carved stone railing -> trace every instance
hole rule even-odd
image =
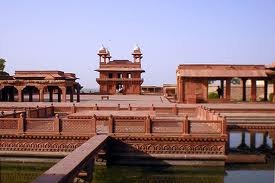
[[[54,128],[54,120],[49,118],[26,118],[24,122],[24,131],[22,132],[31,133],[43,133],[43,134],[47,133],[51,134],[53,133],[55,129]]]
[[[38,106],[34,108],[23,108],[20,110],[15,110],[17,109],[10,110],[7,112],[6,113],[3,111],[0,112],[0,118],[19,118],[21,113],[25,113],[26,117],[31,118],[45,118],[53,116],[54,112],[54,110],[53,106],[44,107],[40,107]]]
[[[210,125],[214,128],[218,128],[218,126],[220,126],[221,132],[222,134],[226,134],[227,130],[227,125],[226,118],[225,116],[221,116],[221,114],[209,108],[203,106],[199,106],[198,108],[197,106],[196,112],[198,120],[202,120],[206,122],[208,126]]]
[[[13,110],[11,113],[10,111],[8,112],[1,111],[0,114],[0,118],[19,118],[19,117],[22,112],[23,111],[19,111]]]
[[[193,106],[186,106],[184,107],[175,105],[167,106],[153,106],[155,105],[147,106],[134,106],[130,104],[126,105],[119,104],[115,106],[110,106],[95,104],[91,106],[80,106],[73,104],[69,106],[60,106],[56,105],[56,106],[52,104],[51,106],[44,107],[50,110],[48,111],[49,115],[52,113],[56,113],[61,115],[64,114],[68,115],[69,114],[90,110],[98,110],[111,111],[118,110],[125,111],[123,110],[132,111],[151,111],[156,113],[156,115],[162,116],[166,116],[173,115],[184,116],[186,113],[189,117],[190,116],[194,115],[197,109]],[[31,110],[33,112],[31,112],[33,116],[31,117],[36,117],[35,111],[38,107],[33,107],[29,108],[21,107],[7,106],[3,107],[4,106],[0,107],[0,111],[12,111],[16,110],[17,112],[21,111],[26,112],[27,110]],[[43,107],[39,107],[40,113],[40,117],[43,117]],[[11,113],[13,112],[9,112],[9,116],[6,117],[13,117]],[[19,118],[19,115],[15,116]],[[1,112],[0,114],[0,119],[1,117]]]
[[[107,141],[109,137],[106,135],[98,135],[93,137],[89,140],[76,149],[71,153],[52,167],[32,182],[35,183],[72,183],[79,174],[82,170],[86,171],[87,176],[85,177],[85,181],[90,182],[92,182],[94,161],[95,157],[98,153],[103,147]]]
[[[0,118],[0,130],[1,134],[17,134],[18,132],[18,119],[14,118]]]
[[[189,126],[190,134],[209,134],[207,135],[216,134],[218,135],[222,134],[226,134],[227,133],[223,132],[223,121],[219,120],[212,121],[208,120],[207,121],[203,120],[190,120],[189,122]]]
[[[112,136],[111,143],[112,161],[116,159],[116,155],[119,160],[122,154],[128,164],[127,155],[135,158],[139,162],[138,158],[149,158],[148,154],[151,158],[160,160],[164,158],[171,160],[172,164],[178,157],[180,160],[208,158],[206,160],[220,161],[224,162],[225,158],[225,144],[227,140],[225,121],[216,119],[210,120],[211,116],[208,116],[209,120],[189,118],[188,116],[160,117],[154,115],[140,116],[115,116],[111,115],[99,116],[94,115],[71,118],[60,118],[58,114],[53,118],[26,118],[23,112],[19,118],[10,118],[5,122],[6,118],[0,118],[0,133],[5,141],[1,142],[0,145],[4,151],[46,151],[57,152],[64,151],[68,152],[74,149],[84,142],[77,139],[87,138],[101,134]],[[48,139],[55,139],[49,141]],[[72,139],[74,139],[71,145]]]
[[[0,132],[3,134],[8,134],[55,135],[92,136],[96,134],[137,135],[161,135],[165,136],[169,135],[178,136],[194,134],[219,134],[223,135],[226,134],[226,123],[223,118],[219,119],[211,119],[216,117],[207,120],[201,119],[195,120],[190,118],[186,115],[183,117],[178,117],[172,118],[162,117],[158,118],[149,116],[98,116],[89,116],[83,119],[71,118],[60,118],[57,113],[54,118],[26,118],[23,112],[19,118],[0,118]]]
[[[76,119],[70,119],[64,118],[66,119],[60,119],[60,127],[61,127],[60,131],[61,135],[71,135],[77,132],[78,134],[85,135],[95,135],[95,120],[93,119],[80,119],[82,120]]]
[[[54,110],[53,106],[46,107],[42,107],[36,106],[38,107],[34,108],[25,109],[26,115],[26,117],[31,118],[45,118],[50,117],[54,115]]]

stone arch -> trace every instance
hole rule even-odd
[[[62,90],[60,86],[56,85],[52,85],[45,87],[46,93],[50,94],[48,96],[48,101],[51,102],[61,102],[61,98]]]
[[[0,88],[0,101],[8,101],[12,102],[15,101],[15,95],[18,95],[18,91],[16,87],[15,89],[15,87],[11,85],[6,85],[8,86],[2,86],[4,87]]]
[[[28,95],[28,101],[30,102],[39,101],[39,87],[34,85],[28,85],[24,87],[22,91],[22,97],[24,102],[25,100],[25,95]]]

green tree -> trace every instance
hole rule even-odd
[[[1,58],[0,59],[0,71],[3,72],[5,67],[5,61],[6,63],[5,59]]]

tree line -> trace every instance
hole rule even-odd
[[[0,72],[3,72],[5,67],[6,60],[2,58],[0,58]]]

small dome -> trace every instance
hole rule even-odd
[[[98,51],[98,52],[102,53],[103,52],[105,52],[106,54],[107,50],[104,46],[103,44]]]
[[[137,45],[136,44],[133,50],[134,51],[140,51],[140,47]]]

